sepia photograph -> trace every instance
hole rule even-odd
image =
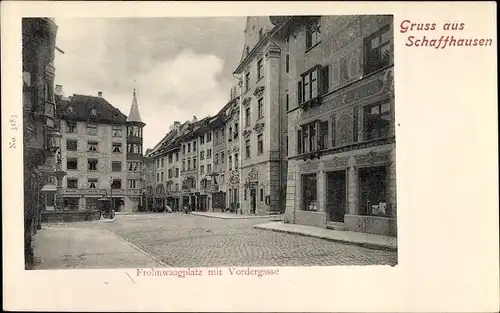
[[[22,18],[22,66],[23,76],[25,257],[26,269],[85,269],[157,267],[397,265],[397,213],[393,25],[393,15],[330,15],[322,16],[265,16],[194,18]]]

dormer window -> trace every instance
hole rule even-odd
[[[92,116],[96,116],[97,114],[96,109],[94,108],[92,108],[90,112],[90,113]]]

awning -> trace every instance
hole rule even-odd
[[[41,190],[41,192],[56,192],[57,190],[56,186],[52,184],[47,184],[46,186],[45,184]]]

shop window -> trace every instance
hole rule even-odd
[[[389,25],[383,27],[379,30],[373,34],[365,38],[364,43],[365,56],[364,65],[365,63],[364,74],[366,75],[385,67],[390,64],[391,50],[390,44],[392,35]]]
[[[387,204],[387,170],[385,166],[361,168],[359,170],[359,189],[360,201],[359,205],[361,209],[360,215],[374,215],[385,216],[389,215]]]
[[[364,134],[365,140],[371,140],[375,139],[382,138],[389,136],[391,115],[390,114],[390,105],[389,101],[385,101],[380,103],[364,107]]]
[[[302,210],[313,211],[318,211],[317,186],[317,179],[316,174],[303,174],[302,177]]]

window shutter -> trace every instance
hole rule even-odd
[[[302,102],[303,97],[302,92],[302,81],[299,81],[298,83],[297,96],[298,104],[301,104]]]
[[[319,82],[319,87],[320,85],[319,91],[320,89],[320,95],[322,95],[328,93],[329,89],[329,66],[325,66],[320,69]]]

